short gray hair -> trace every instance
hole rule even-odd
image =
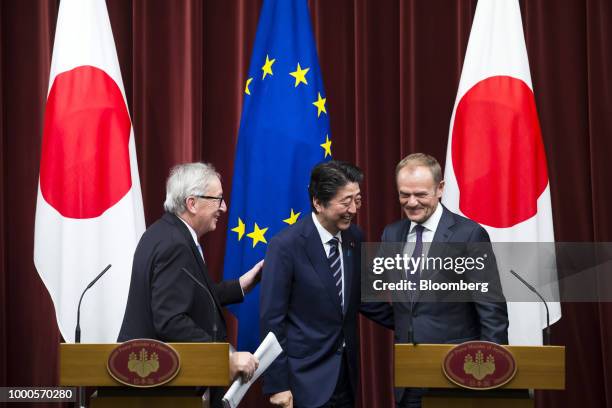
[[[194,163],[186,163],[178,165],[172,168],[166,184],[166,198],[164,204],[164,210],[178,215],[186,211],[186,201],[187,197],[195,195],[205,195],[210,183],[216,176],[220,181],[220,176],[211,164],[198,162]]]
[[[397,164],[395,173],[397,178],[400,171],[405,167],[413,168],[414,167],[421,166],[429,168],[433,177],[434,183],[439,184],[442,180],[442,176],[441,167],[437,160],[432,156],[427,154],[421,153],[414,153],[405,157]]]

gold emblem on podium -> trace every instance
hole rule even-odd
[[[177,352],[169,345],[153,339],[134,339],[118,345],[112,350],[107,361],[107,369],[110,375],[120,383],[134,387],[144,388],[160,386],[169,382],[177,375],[180,368],[180,358]]]
[[[150,373],[156,372],[159,368],[159,357],[154,351],[148,359],[148,353],[146,349],[142,348],[137,356],[134,352],[130,353],[128,359],[128,367],[129,371],[135,373],[142,378],[146,378]]]
[[[481,350],[476,351],[475,359],[471,354],[466,354],[464,361],[464,372],[467,374],[471,374],[474,378],[478,380],[482,380],[486,376],[495,372],[495,361],[494,357],[490,353],[486,358],[485,362],[484,356]]]
[[[503,346],[494,343],[483,341],[470,341],[454,346],[446,355],[442,366],[443,372],[449,381],[463,388],[479,390],[493,389],[505,385],[515,376],[517,369],[516,362],[511,352]]]

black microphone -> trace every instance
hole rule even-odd
[[[412,303],[411,302],[409,315],[410,319],[410,323],[408,333],[409,342],[413,344],[414,345],[416,345],[414,338],[414,327],[413,329],[414,319],[413,315],[414,313],[414,303]]]
[[[81,336],[80,323],[80,308],[83,297],[86,291],[92,287],[102,276],[104,274],[110,269],[112,265],[110,264],[105,267],[103,271],[98,274],[88,285],[84,290],[81,295],[78,305],[77,312],[77,321],[75,331],[75,343],[80,343]],[[79,387],[79,407],[86,407],[86,387]]]
[[[190,273],[184,266],[181,270],[187,274],[192,280],[206,292],[209,297],[214,309],[215,314],[213,322],[213,342],[217,342],[217,316],[219,315],[219,311],[215,302],[212,294],[206,285],[202,283]]]
[[[550,331],[549,310],[548,306],[545,300],[537,290],[517,273],[510,269],[510,273],[512,274],[520,281],[529,289],[534,293],[541,299],[545,306],[546,312],[546,323],[547,325],[545,331],[544,345],[550,345],[550,338],[551,334]]]
[[[77,320],[75,332],[75,343],[80,343],[81,336],[80,323],[80,308],[83,297],[86,291],[92,287],[111,267],[112,265],[110,264],[105,267],[103,271],[98,274],[95,279],[92,280],[84,290],[81,296],[78,304],[77,313]]]

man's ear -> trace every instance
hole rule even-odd
[[[185,201],[186,211],[190,213],[191,214],[195,214],[196,210],[195,208],[196,198],[192,196],[188,196]]]
[[[440,198],[442,197],[444,188],[445,186],[445,181],[443,180],[438,184],[437,193],[437,197]]]
[[[313,197],[312,202],[313,206],[315,210],[315,213],[319,213],[322,211],[323,207],[318,199]]]

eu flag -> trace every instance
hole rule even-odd
[[[267,245],[272,236],[301,217],[310,216],[310,205],[307,191],[311,169],[318,163],[331,157],[331,144],[326,99],[306,0],[265,0],[260,15],[253,53],[244,90],[244,100],[236,154],[227,235],[224,270],[224,279],[235,279],[264,257]],[[247,296],[242,304],[229,307],[238,319],[238,349],[253,351],[259,343],[259,286]]]

